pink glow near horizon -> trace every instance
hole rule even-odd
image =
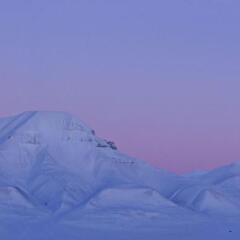
[[[155,165],[180,173],[200,169],[207,169],[240,160],[240,94],[239,65],[240,47],[239,12],[239,2],[194,1],[190,4],[185,1],[175,1],[175,5],[162,1],[126,1],[120,3],[89,1],[43,1],[36,3],[25,2],[20,4],[17,0],[15,5],[6,2],[0,4],[0,26],[1,30],[0,59],[0,117],[28,110],[52,110],[69,112],[77,116],[95,129],[98,135],[114,140],[121,150],[129,154],[146,160]]]

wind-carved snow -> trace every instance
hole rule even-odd
[[[98,137],[93,129],[69,114],[58,112],[25,112],[20,115],[0,120],[0,206],[1,214],[0,237],[4,239],[48,239],[47,227],[51,226],[55,231],[50,239],[79,239],[79,235],[86,239],[103,239],[106,231],[111,235],[111,239],[157,239],[161,236],[165,239],[193,239],[197,239],[198,233],[202,240],[208,238],[202,235],[201,226],[211,226],[221,225],[221,232],[208,230],[214,237],[208,239],[230,239],[236,235],[231,228],[238,229],[235,225],[240,216],[240,179],[240,164],[238,163],[200,174],[190,174],[183,176],[179,176],[161,169],[157,169],[140,160],[125,155],[118,151],[116,145],[111,141]],[[125,229],[130,238],[119,236],[119,231]],[[186,225],[192,225],[191,229],[195,229],[195,233],[184,227]],[[13,232],[13,228],[25,230],[22,232]],[[139,236],[136,230],[141,225]],[[92,234],[91,228],[95,229],[96,234]],[[176,234],[170,234],[173,227]],[[150,228],[151,234],[146,234]],[[24,229],[25,225],[32,226]],[[227,220],[228,226],[224,225]]]

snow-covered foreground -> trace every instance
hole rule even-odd
[[[228,239],[239,239],[240,233],[239,222],[240,218],[218,218],[203,216],[198,216],[189,214],[189,216],[183,215],[177,212],[170,212],[170,216],[167,209],[162,209],[163,213],[159,213],[127,212],[119,212],[109,213],[111,212],[92,213],[88,215],[79,216],[78,219],[71,220],[61,219],[55,216],[41,216],[18,211],[14,213],[4,212],[8,215],[1,216],[0,235],[2,239],[24,240],[28,239],[41,240],[55,239],[60,240],[73,240],[86,239],[95,240],[104,239],[129,240],[135,239],[144,240],[150,239],[153,240],[164,239],[177,240],[181,239],[185,240],[219,239],[217,240]]]
[[[137,159],[129,157],[119,152],[113,143],[102,139],[96,136],[93,130],[80,121],[68,114],[51,112],[26,112],[17,116],[0,119],[0,240],[53,239],[61,240],[86,239],[92,240],[99,239],[154,239],[240,239],[240,164],[236,163],[205,173],[180,176],[150,166],[146,163]]]

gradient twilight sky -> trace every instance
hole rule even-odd
[[[97,131],[97,135],[114,140],[122,151],[173,171],[184,172],[200,169],[207,169],[240,159],[240,0],[82,0],[0,0],[0,116],[19,113],[26,110],[59,110],[73,113]]]

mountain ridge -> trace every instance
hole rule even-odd
[[[231,191],[224,189],[227,187],[223,183],[240,176],[239,164],[231,165],[204,173],[185,176],[176,175],[161,169],[157,169],[145,162],[121,153],[112,141],[108,141],[100,138],[96,135],[94,130],[81,121],[69,114],[61,112],[46,112],[30,111],[8,118],[0,119],[0,183],[3,193],[0,189],[0,205],[2,196],[8,190],[13,193],[17,191],[18,195],[24,193],[23,197],[27,198],[31,206],[39,211],[46,210],[50,213],[71,211],[77,208],[83,208],[94,202],[95,209],[106,208],[109,204],[109,209],[122,208],[123,212],[125,208],[140,209],[144,211],[160,211],[152,198],[161,205],[161,202],[175,208],[182,208],[195,211],[197,213],[207,212],[222,213],[221,204],[232,207],[237,213],[240,208],[237,203],[238,196]],[[237,179],[233,184],[232,189],[237,189]],[[134,207],[134,199],[139,202]],[[215,208],[210,202],[220,206]]]

